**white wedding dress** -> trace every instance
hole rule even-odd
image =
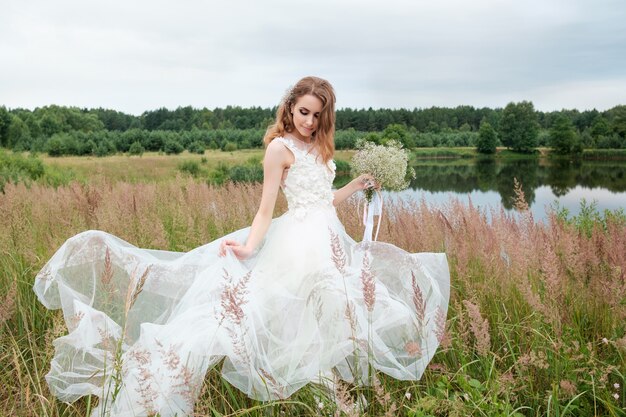
[[[34,289],[41,302],[50,309],[62,308],[69,334],[54,340],[55,354],[46,378],[52,393],[63,401],[73,401],[89,393],[101,398],[92,416],[147,416],[159,412],[161,417],[190,415],[208,369],[220,364],[223,378],[252,398],[262,400],[286,398],[306,384],[334,375],[357,384],[367,384],[369,367],[402,380],[419,380],[442,338],[449,299],[449,272],[445,253],[409,253],[390,244],[378,242],[357,243],[347,235],[337,217],[333,204],[334,162],[325,165],[290,139],[278,138],[296,157],[282,186],[290,210],[273,221],[257,254],[242,263],[231,254],[218,258],[219,239],[186,253],[141,249],[102,231],[86,231],[67,240],[36,277]],[[244,242],[249,231],[248,227],[224,237]]]

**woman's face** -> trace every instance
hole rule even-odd
[[[323,105],[320,99],[313,95],[307,94],[297,99],[295,104],[292,106],[291,113],[293,117],[293,122],[295,127],[295,131],[291,133],[299,139],[308,142],[311,140],[311,135],[317,130],[320,113]]]

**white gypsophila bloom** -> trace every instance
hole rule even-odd
[[[407,150],[403,149],[401,143],[394,141],[390,141],[383,145],[377,145],[371,142],[360,142],[360,150],[352,157],[352,170],[354,175],[368,174],[372,175],[382,188],[391,191],[399,191],[408,187],[407,172],[414,174],[413,170],[408,168],[408,163],[409,155]]]

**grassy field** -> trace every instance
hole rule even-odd
[[[262,159],[263,155],[263,149],[247,149],[233,152],[224,152],[217,150],[207,150],[203,155],[193,154],[186,151],[178,155],[167,155],[154,152],[148,152],[140,156],[116,155],[102,158],[96,157],[73,156],[57,157],[41,156],[45,164],[58,169],[72,171],[78,179],[91,179],[95,177],[101,177],[113,182],[121,181],[133,183],[142,182],[160,182],[174,179],[179,172],[177,167],[184,161],[197,161],[207,170],[216,169],[219,163],[223,163],[229,166],[243,164],[251,158]],[[349,160],[354,151],[338,151],[335,158]]]
[[[314,386],[307,386],[287,400],[268,403],[254,402],[224,382],[216,369],[208,373],[196,410],[196,416],[395,415],[415,417],[442,416],[626,416],[626,225],[620,216],[589,214],[568,221],[553,215],[547,224],[534,222],[518,193],[519,213],[514,216],[495,210],[488,219],[482,210],[453,200],[438,208],[424,201],[388,203],[379,238],[410,251],[446,251],[450,263],[452,288],[446,333],[441,347],[420,382],[399,381],[378,374],[379,383],[369,388],[342,386],[340,396],[345,411],[338,410],[334,400]],[[61,403],[49,394],[44,378],[53,354],[52,340],[67,332],[61,312],[46,310],[36,299],[32,289],[35,274],[66,239],[86,229],[104,229],[140,247],[186,251],[250,224],[259,202],[261,185],[226,185],[219,188],[177,173],[177,164],[186,158],[200,160],[201,156],[185,154],[174,157],[146,153],[143,157],[71,158],[44,158],[45,163],[73,170],[82,181],[54,187],[39,183],[7,183],[0,197],[0,416],[85,416],[96,397],[82,399],[72,404]],[[355,201],[349,201],[337,210],[349,234],[357,239],[362,231]],[[215,164],[225,155],[235,164],[261,154],[243,151],[234,153],[206,152],[207,165]],[[351,403],[362,395],[369,404],[364,410],[351,412]],[[283,196],[277,201],[276,216],[287,209]]]
[[[478,153],[475,147],[434,147],[430,148],[414,148],[411,152],[413,158],[420,159],[435,159],[458,158],[474,158],[478,157],[489,158],[493,158],[520,159],[535,158],[539,156],[546,156],[549,150],[548,148],[537,148],[537,153],[531,154],[524,154],[511,151],[504,147],[497,147],[495,155],[482,155]]]

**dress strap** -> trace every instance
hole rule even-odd
[[[284,145],[293,153],[295,158],[299,157],[302,151],[295,144],[292,139],[283,137],[277,137],[273,140],[276,140],[280,142]]]

